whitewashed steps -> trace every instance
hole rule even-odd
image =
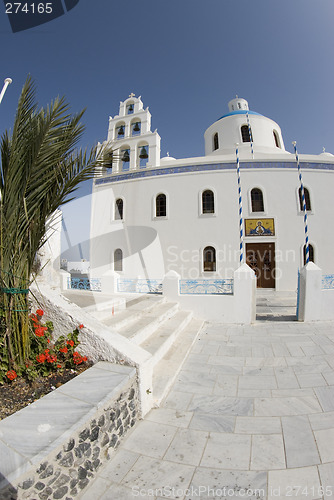
[[[192,315],[190,311],[179,311],[172,317],[163,323],[153,334],[140,344],[140,346],[152,355],[152,365],[155,366],[164,356],[170,348],[179,334],[187,325],[191,321]]]
[[[126,325],[118,330],[120,334],[132,340],[135,344],[140,345],[150,336],[155,332],[157,328],[176,313],[178,309],[178,304],[166,302],[157,305],[148,311],[139,318],[136,321]]]
[[[115,330],[120,334],[139,346],[151,355],[147,368],[153,370],[152,388],[154,405],[158,405],[168,392],[203,324],[203,320],[194,320],[192,312],[180,310],[178,303],[167,302],[162,296],[146,295],[127,297],[126,309],[118,312],[113,315],[107,315],[107,310],[95,311],[95,315],[107,326]]]
[[[167,394],[176,378],[192,346],[199,334],[205,322],[201,320],[191,319],[188,325],[184,328],[171,347],[160,361],[155,367],[153,371],[153,397],[154,403],[157,407]]]
[[[110,316],[102,319],[102,321],[105,325],[119,330],[139,320],[144,314],[148,312],[159,304],[164,303],[165,299],[161,296],[157,295],[144,295],[138,300],[132,300],[128,302],[125,310],[119,312],[113,316]]]

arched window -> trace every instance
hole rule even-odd
[[[209,246],[204,249],[203,254],[203,270],[206,271],[216,271],[216,252],[214,247],[210,246]]]
[[[162,193],[156,196],[156,217],[163,217],[167,215],[167,212],[166,195]]]
[[[126,114],[133,114],[134,112],[134,104],[132,103],[128,103],[126,107]]]
[[[114,271],[122,271],[123,269],[123,254],[122,250],[118,248],[114,252]]]
[[[262,212],[264,211],[264,207],[263,196],[261,189],[257,188],[253,188],[251,191],[251,204],[252,212]]]
[[[116,133],[116,139],[122,139],[124,137],[125,133],[125,125],[123,124],[121,124],[115,127],[117,128],[115,129]]]
[[[121,150],[122,168],[123,171],[129,170],[130,160],[130,149],[126,148],[128,149],[125,149]]]
[[[215,133],[213,137],[213,149],[214,151],[218,149],[219,149],[219,140],[218,133]]]
[[[281,148],[278,134],[276,130],[273,130],[273,133],[275,144],[277,148]]]
[[[314,249],[312,245],[310,243],[309,245],[309,261],[314,263]],[[304,266],[306,263],[306,245],[304,245],[303,250],[303,258]]]
[[[203,214],[214,213],[215,210],[214,205],[214,193],[210,190],[204,190],[202,194],[202,212]]]
[[[137,122],[132,123],[131,128],[131,135],[133,136],[140,135],[141,131],[141,122],[139,121],[135,121]]]
[[[250,133],[250,131],[248,125],[243,125],[241,128],[242,142],[251,142]]]
[[[123,200],[119,198],[119,199],[116,200],[115,207],[115,220],[122,220],[123,218]]]
[[[143,145],[138,147],[138,152],[139,166],[142,167],[146,167],[149,157],[149,146],[147,145]]]
[[[304,191],[306,208],[307,211],[311,211],[311,206],[310,195],[308,189],[304,187]],[[300,211],[302,211],[304,210],[303,206],[302,193],[301,187],[300,186],[298,193],[299,193],[299,197]]]

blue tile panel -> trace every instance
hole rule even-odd
[[[97,291],[101,291],[101,280],[98,278],[70,278],[69,276],[67,284],[68,288],[69,289],[84,290]]]
[[[132,180],[142,178],[148,178],[182,173],[201,172],[227,170],[236,170],[236,162],[230,163],[222,163],[178,166],[172,167],[160,167],[144,170],[137,170],[126,173],[121,173],[96,179],[95,184],[97,185],[113,183],[128,180]],[[262,161],[264,162],[240,162],[240,169],[297,169],[296,163],[293,161],[269,162]],[[319,163],[301,162],[301,166],[303,170],[309,169],[316,170],[334,170],[334,163]]]
[[[158,294],[162,294],[162,280],[152,279],[126,279],[121,278],[117,280],[117,291],[125,293],[141,293]]]
[[[196,280],[180,280],[180,294],[197,295],[233,295],[233,279],[200,279]]]
[[[322,278],[322,289],[334,289],[334,274],[331,274],[327,275],[323,275]]]

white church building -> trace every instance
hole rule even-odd
[[[179,276],[179,293],[232,293],[234,274],[240,265],[240,228],[242,232],[243,261],[255,272],[257,287],[283,291],[296,291],[299,271],[304,266],[306,258],[304,212],[300,182],[295,154],[286,151],[280,127],[275,121],[249,109],[247,100],[236,97],[230,101],[225,113],[204,132],[204,156],[178,159],[160,156],[160,137],[156,131],[151,132],[151,113],[143,105],[141,98],[132,94],[120,104],[118,116],[110,117],[107,139],[101,145],[110,156],[110,168],[100,170],[94,182],[92,196],[90,263],[92,278],[114,277],[109,280],[114,291],[131,291],[160,291],[165,276]],[[310,262],[314,262],[332,287],[334,235],[331,216],[334,191],[334,155],[324,152],[318,155],[300,154],[299,159],[305,195]],[[242,203],[241,228],[236,155],[236,144],[239,153]]]

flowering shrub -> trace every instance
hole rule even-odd
[[[30,314],[29,318],[31,323],[30,336],[31,349],[29,358],[25,361],[24,366],[16,366],[14,360],[9,360],[0,343],[0,384],[13,381],[16,378],[22,376],[29,380],[33,380],[38,376],[45,376],[55,372],[61,372],[65,369],[75,369],[77,366],[87,362],[87,357],[80,354],[77,349],[79,345],[78,335],[80,329],[85,328],[82,323],[71,333],[66,336],[61,336],[55,342],[52,335],[53,329],[53,322],[46,322],[42,324],[41,320],[44,314],[43,309],[37,309],[35,313]]]

